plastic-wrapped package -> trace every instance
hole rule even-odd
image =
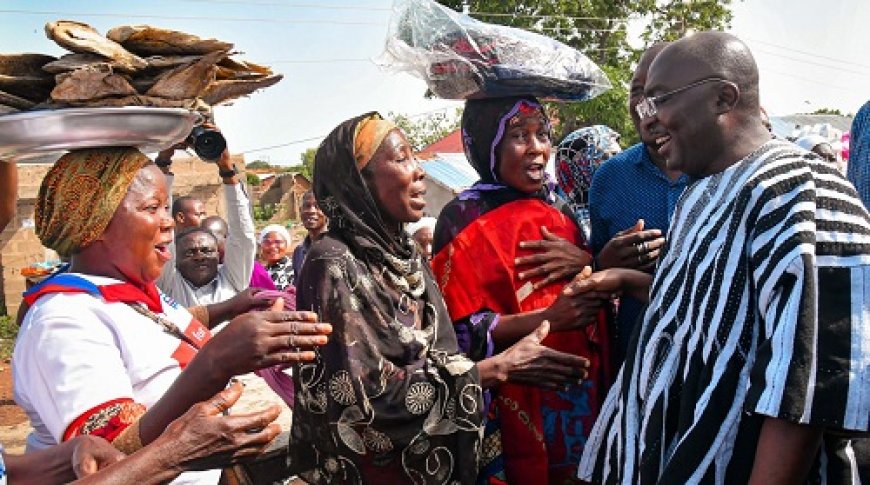
[[[384,52],[377,62],[382,66],[393,71],[409,72],[423,79],[436,96],[447,99],[466,99],[500,97],[518,95],[533,95],[543,99],[561,101],[580,101],[592,98],[608,90],[612,86],[604,72],[581,52],[560,42],[541,35],[515,28],[484,23],[429,0],[401,0],[396,4]]]

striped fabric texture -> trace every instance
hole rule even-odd
[[[851,184],[831,165],[788,142],[773,140],[722,172],[689,184],[677,207],[651,288],[650,304],[618,378],[610,392],[586,448],[579,470],[579,477],[601,483],[745,483],[750,474],[763,418],[768,416],[839,430],[867,430],[870,410],[870,218]],[[829,467],[851,467],[821,453],[813,473],[826,474]],[[846,483],[852,481],[848,470],[838,472]]]

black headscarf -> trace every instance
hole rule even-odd
[[[384,266],[395,276],[407,280],[412,290],[421,291],[423,264],[412,239],[402,230],[395,234],[388,229],[355,161],[353,150],[355,134],[360,123],[372,117],[382,118],[377,112],[370,112],[343,122],[335,128],[320,146],[315,156],[313,179],[313,190],[319,206],[330,220],[328,231],[341,239],[350,247],[354,254],[378,266]]]
[[[540,109],[546,123],[550,123],[539,101],[534,96],[517,96],[515,97],[478,99],[466,101],[461,123],[462,137],[465,154],[470,164],[479,175],[480,180],[444,207],[440,213],[434,234],[432,252],[436,254],[467,226],[482,215],[507,203],[524,198],[538,198],[552,204],[558,209],[568,214],[565,202],[554,195],[546,182],[540,191],[530,194],[513,189],[498,179],[497,148],[506,131],[509,120],[521,110],[529,108]]]

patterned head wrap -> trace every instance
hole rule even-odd
[[[41,184],[35,210],[35,223],[37,235],[45,246],[55,250],[62,256],[69,256],[94,241],[103,233],[126,194],[137,172],[151,160],[135,148],[127,147],[112,147],[78,150],[70,152],[61,157],[49,171]]]
[[[398,127],[393,123],[380,117],[380,115],[373,115],[358,124],[354,135],[353,146],[354,158],[356,162],[357,168],[361,170],[368,164],[388,133]]]
[[[496,151],[507,130],[521,121],[524,117],[535,116],[542,118],[549,132],[550,121],[537,99],[533,97],[510,97],[467,100],[464,110],[461,125],[464,150],[468,160],[480,177],[479,181],[459,195],[460,200],[477,199],[484,192],[503,190],[507,187],[498,178],[497,158]]]
[[[618,135],[615,131],[605,125],[596,125],[588,127],[581,128],[566,136],[558,146],[556,153],[556,165],[557,177],[559,186],[568,197],[569,204],[576,210],[576,206],[588,204],[587,198],[593,175],[599,166],[607,159],[614,154],[614,145]]]

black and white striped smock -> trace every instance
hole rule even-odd
[[[579,470],[580,478],[602,483],[745,483],[750,474],[763,418],[769,416],[836,429],[867,430],[870,417],[870,219],[852,186],[830,165],[785,141],[770,141],[725,171],[693,182],[686,190],[677,206],[651,289],[651,301],[621,372],[610,392],[586,448]],[[827,465],[834,461],[821,455],[813,473]]]

